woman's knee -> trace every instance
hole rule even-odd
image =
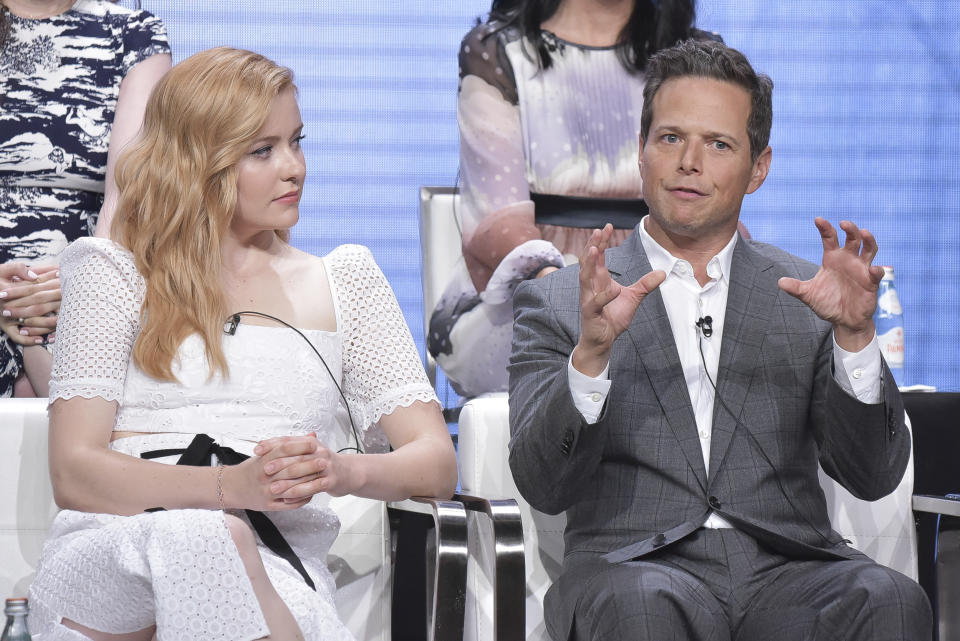
[[[231,514],[224,514],[224,519],[228,530],[238,550],[242,555],[256,550],[256,540],[252,530],[248,524],[238,517]]]
[[[132,633],[114,634],[102,632],[89,628],[64,617],[60,623],[55,623],[46,637],[52,641],[150,641],[155,639],[156,626],[152,626]]]

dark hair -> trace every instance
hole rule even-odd
[[[752,162],[767,147],[772,123],[772,98],[773,82],[767,75],[756,73],[745,56],[740,52],[721,43],[707,40],[689,40],[661,51],[650,58],[647,65],[641,121],[641,136],[646,142],[653,117],[653,106],[654,98],[663,83],[672,78],[692,76],[710,78],[734,84],[747,91],[751,98],[751,110],[748,117],[747,128]]]
[[[649,57],[658,51],[690,37],[695,19],[695,0],[636,0],[633,11],[618,38],[618,56],[626,69],[632,72],[644,71]],[[549,68],[552,63],[549,51],[539,27],[556,12],[561,0],[493,0],[489,18],[502,22],[506,26],[516,26],[532,44],[537,54],[541,69]]]

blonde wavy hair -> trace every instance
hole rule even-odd
[[[203,338],[211,373],[230,374],[221,342],[227,312],[221,281],[221,243],[237,207],[237,164],[264,124],[275,96],[288,89],[295,89],[292,72],[257,53],[222,47],[200,52],[175,65],[160,81],[147,102],[141,135],[119,158],[115,175],[120,199],[111,228],[111,239],[131,251],[137,268],[147,284],[141,315],[141,330],[133,349],[133,360],[143,372],[162,380],[176,381],[171,365],[184,338],[196,332]],[[276,231],[281,240],[288,240],[285,231]]]

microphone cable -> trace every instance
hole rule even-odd
[[[348,446],[337,450],[337,454],[349,451],[354,451],[360,454],[364,453],[360,445],[359,435],[347,400],[338,382],[323,357],[311,341],[297,328],[279,318],[260,312],[247,310],[234,313],[224,322],[224,333],[234,336],[242,315],[251,315],[266,318],[278,323],[292,330],[297,334],[307,343],[323,365],[331,380],[334,384],[346,409],[352,433],[355,440],[355,446]]]
[[[798,508],[784,488],[779,472],[753,433],[727,405],[721,396],[709,373],[705,359],[702,343],[704,336],[708,337],[712,335],[712,318],[707,316],[696,323],[697,339],[698,348],[706,377],[715,393],[715,397],[724,409],[734,420],[736,425],[742,427],[773,472],[781,494],[785,497],[794,513],[801,517],[821,538],[830,547],[837,545],[827,536]],[[842,541],[851,544],[850,540],[842,539]]]

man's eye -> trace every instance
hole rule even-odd
[[[679,137],[675,134],[667,134],[663,136],[663,140],[668,143],[673,144],[679,141]]]
[[[730,148],[728,144],[722,141],[714,141],[714,145],[715,149],[720,150],[726,150]]]

